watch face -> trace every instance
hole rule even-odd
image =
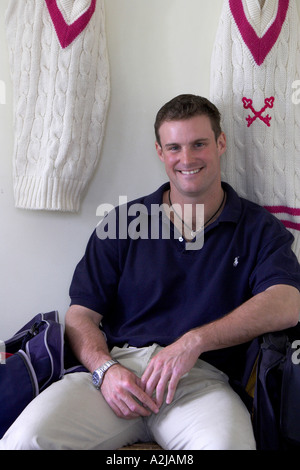
[[[99,383],[99,376],[97,372],[94,372],[92,376],[92,380],[94,385],[97,386]]]

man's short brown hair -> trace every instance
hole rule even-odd
[[[220,122],[221,117],[219,111],[216,106],[207,99],[200,96],[189,94],[183,94],[174,98],[168,102],[158,111],[154,126],[156,139],[159,145],[161,146],[159,131],[162,124],[167,121],[176,121],[188,119],[199,115],[205,115],[209,117],[216,141],[222,132]]]

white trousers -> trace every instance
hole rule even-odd
[[[104,399],[100,391],[96,390],[92,384],[90,373],[75,373],[67,375],[60,381],[53,384],[32,401],[5,434],[0,442],[0,449],[15,450],[19,449],[30,450],[65,450],[69,449],[80,450],[112,450],[140,441],[156,441],[162,448],[170,450],[228,450],[255,449],[255,445],[250,416],[245,406],[239,397],[228,384],[227,376],[202,360],[198,360],[194,368],[180,380],[173,402],[169,405],[163,404],[158,414],[147,417],[130,420],[121,419],[116,416]],[[141,377],[152,356],[162,348],[155,344],[145,348],[114,348],[110,354],[122,364]]]

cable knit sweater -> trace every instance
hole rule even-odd
[[[14,99],[14,134],[13,179],[16,206],[21,208],[69,211],[79,211],[81,196],[92,176],[98,161],[102,144],[109,97],[109,70],[106,43],[103,0],[40,0],[11,0],[6,11],[6,25]]]
[[[223,178],[231,184],[240,195],[264,206],[278,217],[293,233],[295,237],[294,249],[300,260],[300,106],[294,98],[296,81],[300,79],[300,33],[298,12],[295,0],[225,0],[214,47],[211,65],[211,99],[221,111],[223,128],[227,135],[228,149],[222,159]]]

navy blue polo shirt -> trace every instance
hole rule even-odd
[[[293,237],[284,227],[281,222],[260,206],[241,198],[228,184],[222,183],[227,195],[226,204],[219,218],[205,229],[203,248],[195,250],[187,249],[186,242],[178,235],[171,222],[170,237],[130,236],[120,235],[119,220],[121,216],[120,207],[111,213],[111,222],[116,224],[116,235],[105,238],[95,230],[88,243],[85,254],[76,268],[70,289],[71,304],[82,305],[103,315],[102,325],[109,347],[126,343],[139,348],[155,342],[163,346],[170,344],[187,331],[217,319],[227,314],[253,296],[276,284],[287,284],[300,289],[300,273],[299,264],[291,249]],[[170,186],[167,182],[154,193],[131,202],[126,206],[127,220],[127,226],[136,227],[138,233],[137,215],[132,210],[137,204],[145,207],[145,215],[149,222],[149,235],[152,217],[151,207],[162,204],[163,194]],[[239,358],[239,350],[242,346],[204,353],[203,358],[228,373],[226,366]],[[163,215],[159,214],[160,223],[163,224]]]

